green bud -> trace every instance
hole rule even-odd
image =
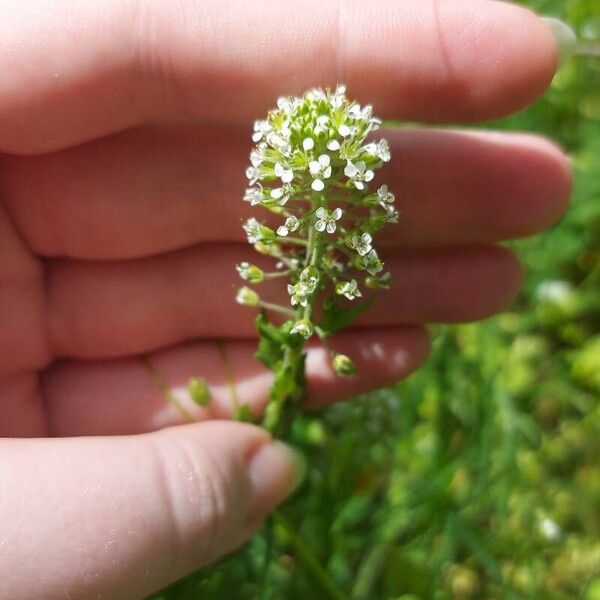
[[[261,283],[264,279],[264,272],[258,267],[247,262],[242,262],[237,265],[236,269],[242,279],[246,280],[253,284]]]
[[[209,405],[211,401],[211,395],[206,381],[202,378],[191,378],[188,383],[188,392],[193,401],[200,406],[204,407]]]
[[[371,289],[389,289],[391,282],[391,275],[388,271],[379,277],[375,276],[366,277],[365,281],[365,286]]]
[[[257,307],[260,303],[260,298],[258,294],[254,291],[247,287],[243,287],[238,290],[238,292],[236,296],[236,300],[239,304],[252,307]]]
[[[332,361],[332,367],[336,373],[341,376],[354,376],[357,371],[356,367],[352,360],[347,356],[343,354],[336,354]]]

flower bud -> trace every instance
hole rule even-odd
[[[343,354],[336,354],[332,361],[332,367],[336,373],[341,376],[354,376],[357,371],[356,367],[352,360],[347,356]]]
[[[365,279],[365,286],[371,289],[389,289],[391,281],[391,275],[388,271],[379,277],[375,276],[370,276]]]
[[[211,401],[211,396],[206,381],[202,378],[191,378],[188,383],[188,392],[193,401],[200,406],[208,406]]]
[[[260,303],[260,298],[258,294],[250,288],[246,287],[243,287],[238,290],[238,292],[236,296],[236,300],[239,304],[252,307],[257,307]]]
[[[301,320],[296,322],[289,332],[292,334],[296,334],[300,335],[306,339],[310,338],[314,331],[313,325],[310,321],[306,319]]]
[[[246,280],[253,284],[261,283],[264,279],[264,272],[258,267],[247,262],[242,262],[237,265],[236,269],[242,279]]]

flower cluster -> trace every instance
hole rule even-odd
[[[372,134],[379,129],[381,121],[374,116],[371,105],[362,106],[346,98],[344,85],[333,90],[312,89],[300,97],[282,97],[266,119],[254,123],[252,138],[255,145],[250,154],[250,164],[245,172],[249,182],[243,199],[252,206],[262,206],[282,220],[278,223],[265,223],[251,217],[243,226],[249,243],[258,251],[277,260],[277,268],[271,274],[245,262],[237,266],[240,276],[251,285],[277,277],[287,277],[288,307],[276,306],[248,294],[248,288],[238,295],[238,301],[244,304],[278,310],[290,317],[292,334],[307,338],[316,333],[323,337],[329,334],[316,321],[318,298],[327,296],[353,301],[363,296],[364,288],[388,288],[390,278],[373,244],[375,233],[388,223],[396,223],[398,218],[393,194],[385,184],[375,185],[375,171],[391,158],[390,147],[385,139],[372,140]],[[346,365],[340,372],[350,373],[346,357],[333,362]]]

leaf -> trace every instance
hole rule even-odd
[[[323,318],[319,324],[319,327],[324,334],[328,336],[346,327],[367,310],[373,302],[374,298],[370,298],[359,304],[354,304],[347,308],[341,306],[336,295],[332,294],[323,302]]]

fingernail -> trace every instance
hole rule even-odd
[[[577,46],[577,38],[575,33],[569,25],[559,19],[552,17],[542,17],[542,19],[546,24],[554,36],[559,50],[559,67],[563,65],[571,59],[576,52]]]
[[[306,458],[296,449],[278,440],[274,440],[265,444],[251,457],[248,467],[254,495],[250,517],[250,521],[260,520],[269,512],[294,492],[304,480],[307,470]]]

